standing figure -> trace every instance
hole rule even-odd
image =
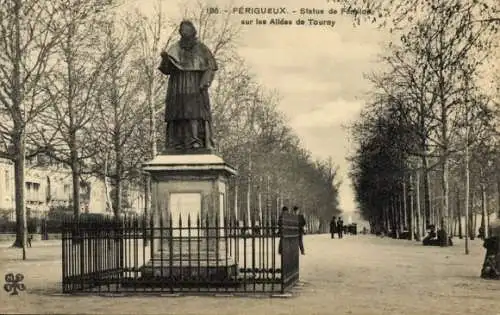
[[[331,238],[333,239],[335,238],[336,226],[336,218],[337,217],[333,216],[331,221],[330,222],[330,230]]]
[[[485,258],[483,264],[481,272],[481,277],[487,279],[493,279],[500,280],[500,215],[491,225],[491,233],[489,238],[485,239],[483,246],[486,248]]]
[[[162,60],[159,69],[162,73],[169,76],[166,99],[165,120],[167,124],[166,137],[167,141],[166,146],[167,150],[178,150],[209,149],[213,148],[211,110],[208,89],[214,79],[214,75],[218,68],[216,61],[211,51],[197,39],[197,32],[192,22],[185,20],[180,23],[179,32],[181,36],[180,40],[161,54]]]
[[[282,237],[281,232],[283,224],[283,215],[286,213],[288,213],[288,207],[284,206],[281,213],[278,221],[279,233],[280,238],[279,239],[278,252],[281,256],[282,254],[282,249],[283,251],[281,239]]]
[[[295,215],[299,216],[298,217],[299,237],[299,248],[300,250],[302,255],[305,255],[305,253],[303,241],[303,236],[305,232],[304,229],[306,222],[305,218],[303,214],[299,212],[299,208],[296,206],[294,206],[293,210]]]
[[[339,217],[337,223],[337,230],[338,236],[340,239],[343,238],[343,221],[341,217]]]

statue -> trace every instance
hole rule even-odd
[[[182,38],[161,54],[162,59],[159,69],[162,73],[169,76],[166,99],[165,116],[167,141],[166,146],[167,150],[182,151],[197,149],[206,149],[211,150],[213,147],[211,110],[208,89],[212,83],[217,66],[216,61],[212,53],[197,37],[197,32],[192,22],[185,20],[180,23],[179,32]]]

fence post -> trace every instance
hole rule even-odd
[[[79,215],[74,218],[77,220],[77,237],[78,241],[77,243],[79,246],[80,267],[80,278],[81,290],[84,290],[84,279],[83,275],[85,274],[84,263],[84,231],[82,231],[81,218]]]
[[[66,230],[68,223],[65,218],[62,219],[63,223],[61,229],[61,246],[62,254],[61,252],[62,258],[62,291],[63,293],[67,293],[67,282],[66,275],[67,271],[66,270],[67,257],[66,249],[67,243],[66,234]]]
[[[285,243],[284,232],[284,214],[282,213],[279,218],[278,220],[279,234],[280,238],[279,243],[279,251],[281,258],[280,262],[281,262],[281,293],[284,294],[285,284],[285,279],[286,275],[285,268],[285,264],[284,262],[286,257],[285,254],[284,247]]]

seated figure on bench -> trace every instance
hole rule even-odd
[[[435,227],[434,225],[430,225],[430,230],[428,234],[423,240],[423,245],[426,246],[440,246],[445,242],[441,241],[446,237],[446,233],[441,229],[436,232]],[[451,236],[448,236],[446,242],[446,246],[453,246],[453,244]]]
[[[437,235],[434,224],[433,226],[432,224],[430,227],[430,230],[427,235],[423,240],[423,245],[426,246],[439,245],[439,242],[437,236]]]

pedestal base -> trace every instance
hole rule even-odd
[[[236,174],[236,170],[229,165],[220,157],[213,154],[211,150],[205,151],[202,149],[183,154],[163,154],[144,164],[144,170],[151,174],[152,182],[152,214],[155,230],[159,233],[154,236],[154,249],[162,249],[155,253],[149,262],[141,268],[141,277],[152,282],[161,284],[170,283],[210,284],[231,281],[237,277],[238,267],[228,252],[224,238],[224,226],[225,218],[229,217],[227,191],[228,178]]]
[[[237,277],[237,265],[233,263],[224,266],[207,264],[203,265],[192,262],[191,267],[177,263],[169,265],[169,262],[164,262],[162,267],[162,263],[154,264],[149,264],[143,267],[141,271],[142,275],[141,280],[152,279],[161,280],[165,283],[173,282],[176,283],[190,283],[203,285],[216,284],[236,281]]]
[[[145,265],[140,270],[143,279],[160,279],[166,282],[188,282],[200,284],[217,283],[231,281],[236,279],[238,274],[238,268],[232,257],[228,255],[224,248],[219,248],[218,252],[206,245],[191,246],[190,251],[185,248],[182,252],[178,246],[172,246],[172,252],[170,255],[170,247],[165,248],[161,251],[157,252],[153,258]]]

